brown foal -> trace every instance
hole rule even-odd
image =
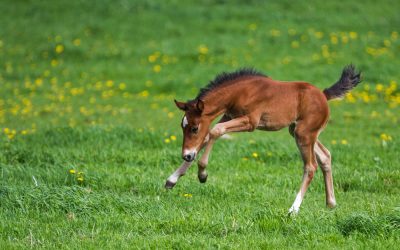
[[[330,152],[317,138],[327,124],[329,116],[328,100],[342,97],[360,82],[360,73],[356,73],[354,66],[350,65],[344,68],[340,79],[329,88],[322,91],[307,82],[287,82],[277,81],[251,69],[244,69],[231,73],[224,73],[219,75],[204,88],[199,93],[195,99],[187,102],[181,102],[175,101],[177,107],[185,112],[181,125],[184,136],[182,149],[183,163],[167,180],[165,187],[172,188],[181,176],[186,172],[201,149],[206,148],[198,163],[198,178],[203,184],[207,179],[206,168],[211,150],[215,141],[225,133],[246,131],[250,132],[256,129],[270,131],[275,131],[289,126],[289,132],[295,139],[304,163],[304,172],[301,186],[294,202],[288,212],[297,213],[309,185],[313,178],[319,164],[323,172],[326,194],[326,203],[328,207],[334,207],[336,203],[334,194]],[[210,130],[212,121],[222,115],[218,123]]]

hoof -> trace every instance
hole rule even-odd
[[[167,180],[165,186],[166,189],[171,189],[177,184],[172,182],[168,180]]]
[[[298,215],[299,211],[299,209],[291,208],[290,208],[288,212],[288,216],[290,217],[294,217]]]
[[[336,206],[337,205],[336,202],[329,202],[326,204],[327,208],[332,209],[334,209]]]
[[[198,175],[198,180],[199,178],[200,183],[205,183],[207,180],[208,175]]]

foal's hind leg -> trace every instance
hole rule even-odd
[[[293,204],[289,210],[289,213],[298,213],[301,204],[308,187],[312,180],[314,176],[314,174],[317,169],[317,163],[314,151],[314,145],[316,141],[317,137],[317,132],[311,132],[306,129],[303,130],[301,126],[297,125],[295,129],[294,128],[294,133],[297,145],[299,149],[303,160],[304,166],[304,170],[302,182],[300,189]]]
[[[314,147],[318,162],[320,166],[324,176],[325,187],[326,197],[326,203],[328,207],[332,208],[336,206],[336,202],[334,193],[333,182],[332,172],[331,165],[331,156],[329,151],[323,145],[323,144],[318,141],[317,141]]]

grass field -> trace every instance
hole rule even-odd
[[[307,248],[344,249],[396,249],[400,242],[400,172],[399,163],[400,141],[400,29],[399,1],[285,1],[201,1],[91,1],[41,1],[5,0],[0,2],[0,126],[0,248],[97,249],[155,248],[292,249]],[[251,65],[275,79],[308,81],[321,88],[328,87],[339,78],[343,66],[352,62],[362,71],[364,79],[360,86],[343,100],[330,102],[331,120],[320,138],[332,153],[335,189],[338,206],[332,210],[326,208],[322,173],[318,171],[307,193],[298,216],[288,217],[287,212],[301,183],[302,163],[294,142],[287,131],[233,134],[233,140],[220,140],[215,145],[208,168],[209,178],[205,185],[197,181],[197,167],[192,167],[173,190],[164,190],[165,179],[181,164],[181,113],[172,102],[174,98],[184,101],[191,98],[218,73]]]

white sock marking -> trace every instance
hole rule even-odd
[[[295,200],[293,204],[289,210],[289,213],[293,213],[297,214],[299,211],[300,206],[302,202],[302,199],[300,191],[297,195]]]
[[[188,162],[184,161],[180,167],[167,179],[169,182],[176,183],[180,177],[186,173],[187,169],[191,166],[192,162]]]

